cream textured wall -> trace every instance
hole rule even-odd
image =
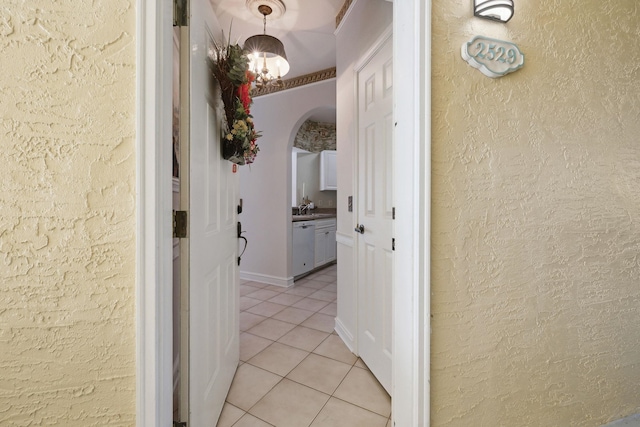
[[[433,0],[433,85],[432,376],[432,426],[595,426],[640,411],[640,133],[640,6],[637,1],[561,0],[517,1],[515,16],[506,26],[471,17],[471,1]],[[527,57],[524,69],[498,80],[488,79],[460,58],[460,45],[476,34],[516,42]]]
[[[0,146],[0,385],[0,426],[62,425],[67,426],[131,426],[135,424],[135,329],[134,290],[135,256],[135,164],[134,160],[135,90],[135,10],[132,2],[123,0],[23,1],[5,0],[0,7]]]

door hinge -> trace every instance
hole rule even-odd
[[[392,219],[395,220],[395,215],[396,217],[395,212],[395,207],[392,207]]]
[[[173,27],[177,26],[179,27],[188,25],[188,5],[187,0],[173,0]]]
[[[392,251],[395,251],[395,238],[392,238]]]
[[[187,211],[179,211],[173,210],[173,237],[180,238],[187,238],[187,226],[188,218]]]

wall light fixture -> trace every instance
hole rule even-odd
[[[505,23],[511,19],[514,13],[514,7],[513,0],[474,0],[474,15],[481,18],[492,20]]]

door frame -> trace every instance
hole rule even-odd
[[[393,291],[393,333],[392,412],[396,426],[429,426],[430,422],[430,222],[431,180],[431,0],[402,0],[393,2],[393,18],[394,120],[396,124],[394,134],[394,193],[396,212],[394,227],[396,250]],[[414,286],[403,286],[409,282]]]
[[[136,285],[136,396],[137,426],[170,426],[172,422],[172,185],[171,116],[172,94],[172,3],[152,0],[136,0]],[[394,277],[393,374],[393,412],[396,425],[429,426],[430,286],[430,181],[431,47],[431,0],[394,1],[393,35],[394,39],[394,70],[413,70],[409,73],[394,73],[394,117],[397,124],[394,135],[396,143],[394,191],[396,199],[396,220],[394,226],[396,242],[396,261]],[[394,286],[402,283],[413,283],[412,287]]]
[[[172,1],[136,0],[136,207],[136,426],[170,426],[172,422],[173,391],[172,330],[172,167],[172,48]]]

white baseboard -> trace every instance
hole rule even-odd
[[[351,352],[358,355],[356,343],[353,336],[344,326],[341,320],[337,316],[335,319],[335,330],[339,336]]]
[[[294,282],[294,277],[285,278],[248,272],[244,271],[240,271],[239,276],[241,280],[251,281],[284,287],[289,287],[293,286]]]
[[[640,414],[636,414],[625,418],[617,420],[602,426],[603,427],[640,427]]]

